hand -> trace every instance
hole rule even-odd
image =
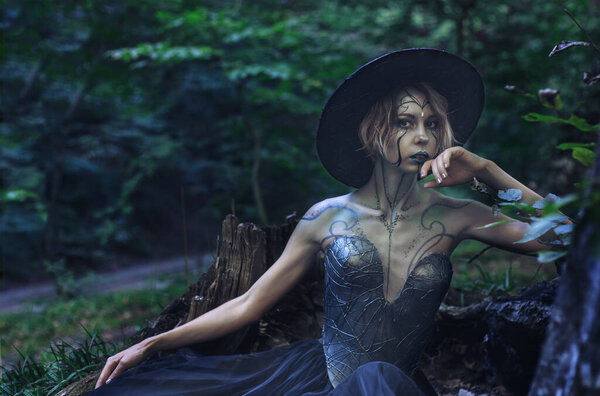
[[[136,366],[147,357],[148,351],[143,341],[132,346],[127,349],[112,356],[108,359],[96,383],[95,388],[99,387],[129,368]]]
[[[424,184],[424,188],[449,186],[463,184],[471,181],[475,177],[479,177],[485,169],[488,161],[470,152],[462,147],[452,147],[445,150],[434,159],[426,161],[422,166],[420,172],[421,178],[425,177],[431,170],[436,180],[428,182]]]

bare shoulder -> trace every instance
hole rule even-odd
[[[494,221],[495,216],[491,207],[478,201],[470,199],[459,199],[437,194],[439,196],[435,198],[436,205],[437,215],[448,220],[457,227],[457,230],[463,230],[469,227],[484,225]]]
[[[310,207],[300,220],[297,228],[299,232],[306,233],[311,236],[311,240],[315,240],[322,244],[324,239],[331,234],[333,228],[342,223],[346,225],[356,222],[358,217],[357,210],[352,202],[349,195],[345,195],[329,198],[319,202]]]
[[[307,211],[300,221],[313,222],[311,221],[323,222],[321,221],[327,222],[333,219],[342,211],[346,210],[349,205],[349,195],[344,195],[325,199],[315,204],[310,208]]]
[[[451,197],[440,193],[436,191],[432,191],[428,198],[424,203],[425,211],[435,212],[439,216],[447,217],[448,216],[463,216],[467,212],[475,205],[483,205],[476,201],[468,199],[460,199]]]

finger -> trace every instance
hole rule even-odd
[[[451,157],[450,150],[445,150],[442,155],[444,168],[447,169],[449,168],[450,164],[450,159]]]
[[[431,166],[432,172],[435,178],[437,185],[440,185],[442,182],[442,178],[440,170],[438,167],[438,165],[437,161],[433,161]]]
[[[118,360],[112,358],[112,357],[107,360],[107,361],[97,381],[95,388],[97,388],[104,384],[107,379],[112,372],[114,368],[114,367],[118,365]]]
[[[431,167],[431,162],[432,164],[433,160],[428,160],[421,166],[420,175],[421,180],[422,178],[426,177]]]
[[[445,169],[443,160],[442,156],[438,156],[435,161],[436,162],[436,166],[441,177],[442,182],[447,176],[447,170]]]
[[[113,372],[109,377],[109,380],[113,380],[112,379],[117,376],[128,368],[126,364],[121,360],[118,365]]]

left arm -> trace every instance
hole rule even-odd
[[[522,194],[521,202],[531,204],[543,198],[538,194],[524,185],[504,171],[498,165],[491,161],[480,157],[461,147],[453,147],[445,150],[434,159],[424,163],[421,169],[421,177],[424,177],[430,169],[437,180],[428,182],[423,187],[441,187],[462,184],[470,182],[474,176],[496,190],[517,189],[521,190]]]
[[[501,249],[523,254],[532,253],[542,250],[549,250],[551,247],[543,243],[539,239],[524,243],[514,243],[523,237],[530,228],[530,224],[515,220],[511,222],[497,225],[487,228],[483,228],[488,224],[511,218],[501,213],[494,215],[491,208],[479,202],[472,202],[472,204],[465,207],[460,213],[462,226],[457,236],[457,242],[464,239],[474,239]]]
[[[470,182],[474,177],[497,190],[518,189],[522,192],[521,202],[531,204],[536,201],[541,200],[541,196],[512,177],[493,162],[478,156],[461,147],[453,147],[445,150],[435,158],[423,164],[420,172],[422,178],[431,170],[436,180],[425,183],[424,188],[451,186]],[[514,243],[523,237],[530,228],[529,224],[519,221],[515,221],[488,228],[480,228],[488,224],[510,218],[503,214],[494,215],[489,207],[480,203],[476,203],[466,208],[462,216],[464,224],[460,239],[474,239],[507,250],[523,253],[531,253],[541,250],[549,249],[550,247],[537,240],[521,244]],[[553,231],[549,231],[547,237],[555,237]]]

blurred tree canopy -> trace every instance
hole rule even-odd
[[[359,1],[296,1],[86,0],[82,1],[4,0],[0,18],[3,39],[0,47],[3,119],[0,128],[0,244],[4,275],[26,278],[42,267],[42,261],[64,259],[72,267],[86,267],[115,256],[163,255],[181,251],[182,229],[182,195],[194,252],[204,248],[215,236],[202,237],[234,206],[238,217],[259,222],[277,222],[294,210],[302,211],[323,198],[349,191],[330,177],[320,166],[313,143],[320,110],[335,87],[358,66],[388,51],[409,47],[437,47],[462,55],[477,67],[486,82],[486,109],[469,149],[494,160],[521,181],[535,183],[540,192],[567,193],[584,168],[554,146],[575,132],[570,126],[527,123],[520,116],[531,111],[544,112],[537,101],[507,93],[503,87],[510,84],[534,93],[543,88],[560,89],[566,114],[573,112],[593,123],[599,122],[598,87],[586,88],[580,70],[592,68],[591,52],[573,50],[573,55],[548,59],[549,50],[561,39],[580,40],[583,35],[563,12],[560,2],[542,0],[489,2],[471,0]],[[572,0],[563,4],[598,38],[599,22],[596,0]]]

